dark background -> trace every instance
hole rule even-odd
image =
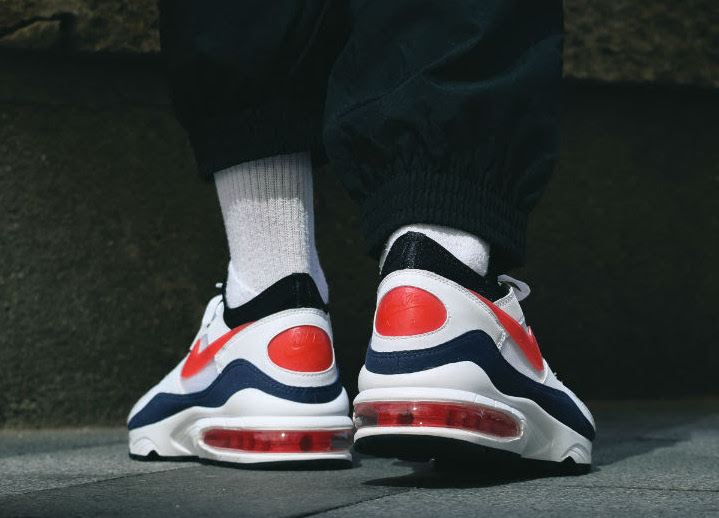
[[[157,17],[153,0],[4,1],[0,22],[0,427],[120,424],[138,396],[167,373],[186,352],[205,305],[224,275],[228,255],[214,186],[200,183],[184,133],[174,119],[163,83],[158,56]],[[565,110],[561,157],[553,181],[530,222],[527,267],[511,273],[533,285],[524,309],[546,355],[561,378],[585,399],[719,394],[717,342],[719,211],[719,6],[715,0],[672,1],[566,0]],[[363,256],[357,209],[329,169],[317,171],[316,191],[318,247],[330,284],[336,345],[344,383],[353,394],[371,326],[377,263]]]

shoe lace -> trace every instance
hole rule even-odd
[[[518,301],[520,302],[527,298],[530,294],[531,290],[528,284],[524,282],[518,280],[508,275],[501,275],[496,278],[500,284],[508,285],[513,288]]]
[[[202,318],[202,327],[206,328],[210,325],[213,320],[218,316],[218,308],[223,302],[221,294],[217,294],[213,299],[217,299],[214,305],[211,300],[206,309],[204,314]],[[215,288],[222,289],[223,285],[222,283],[217,283]]]

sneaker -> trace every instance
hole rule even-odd
[[[352,429],[347,395],[339,379],[332,344],[332,333],[327,309],[311,277],[306,274],[293,274],[279,281],[247,303],[237,308],[228,308],[224,301],[224,292],[210,301],[204,314],[200,330],[192,342],[189,354],[166,377],[139,400],[131,411],[128,419],[130,456],[136,459],[197,459],[238,464],[248,464],[305,461],[330,461],[342,464],[351,462]]]
[[[590,467],[595,424],[586,406],[557,379],[542,356],[531,328],[527,326],[519,303],[530,293],[527,285],[506,276],[492,279],[480,276],[431,239],[422,234],[409,232],[397,240],[388,254],[382,269],[373,334],[359,378],[359,393],[354,401],[355,449],[362,453],[412,460],[459,460],[475,454],[496,454],[502,452],[525,458],[559,463],[575,472],[586,472]]]

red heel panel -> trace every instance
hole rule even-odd
[[[391,290],[382,298],[377,309],[375,320],[376,331],[382,336],[409,336],[422,334],[433,331],[439,328],[446,322],[447,312],[443,303],[434,295],[417,287],[401,286]]]
[[[268,346],[268,354],[272,362],[285,369],[298,372],[321,372],[331,367],[333,360],[333,352],[330,338],[325,331],[315,326],[305,325],[291,328],[286,330],[274,337]]]

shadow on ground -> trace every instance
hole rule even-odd
[[[638,402],[604,402],[596,405],[595,412],[599,431],[594,446],[594,460],[591,471],[574,470],[571,465],[565,466],[526,460],[511,456],[492,457],[440,463],[434,461],[430,463],[397,461],[392,465],[412,468],[412,473],[368,480],[364,484],[375,486],[435,489],[446,488],[474,488],[489,487],[569,475],[581,476],[590,473],[597,474],[607,467],[633,457],[644,456],[658,449],[670,447],[691,440],[692,429],[706,427],[706,415],[697,414],[697,407],[711,409],[716,405],[710,398],[703,402],[693,402],[684,408],[681,401],[645,402],[641,406],[653,408],[651,413],[637,413]]]
[[[397,461],[393,465],[412,468],[412,473],[400,476],[382,478],[365,481],[364,484],[375,486],[398,487],[432,489],[461,488],[473,488],[490,487],[572,474],[563,467],[546,465],[518,459],[511,461],[493,459],[478,462],[474,464],[456,465],[438,463],[434,461],[427,463],[416,463]],[[574,475],[580,476],[587,473],[578,472]]]

